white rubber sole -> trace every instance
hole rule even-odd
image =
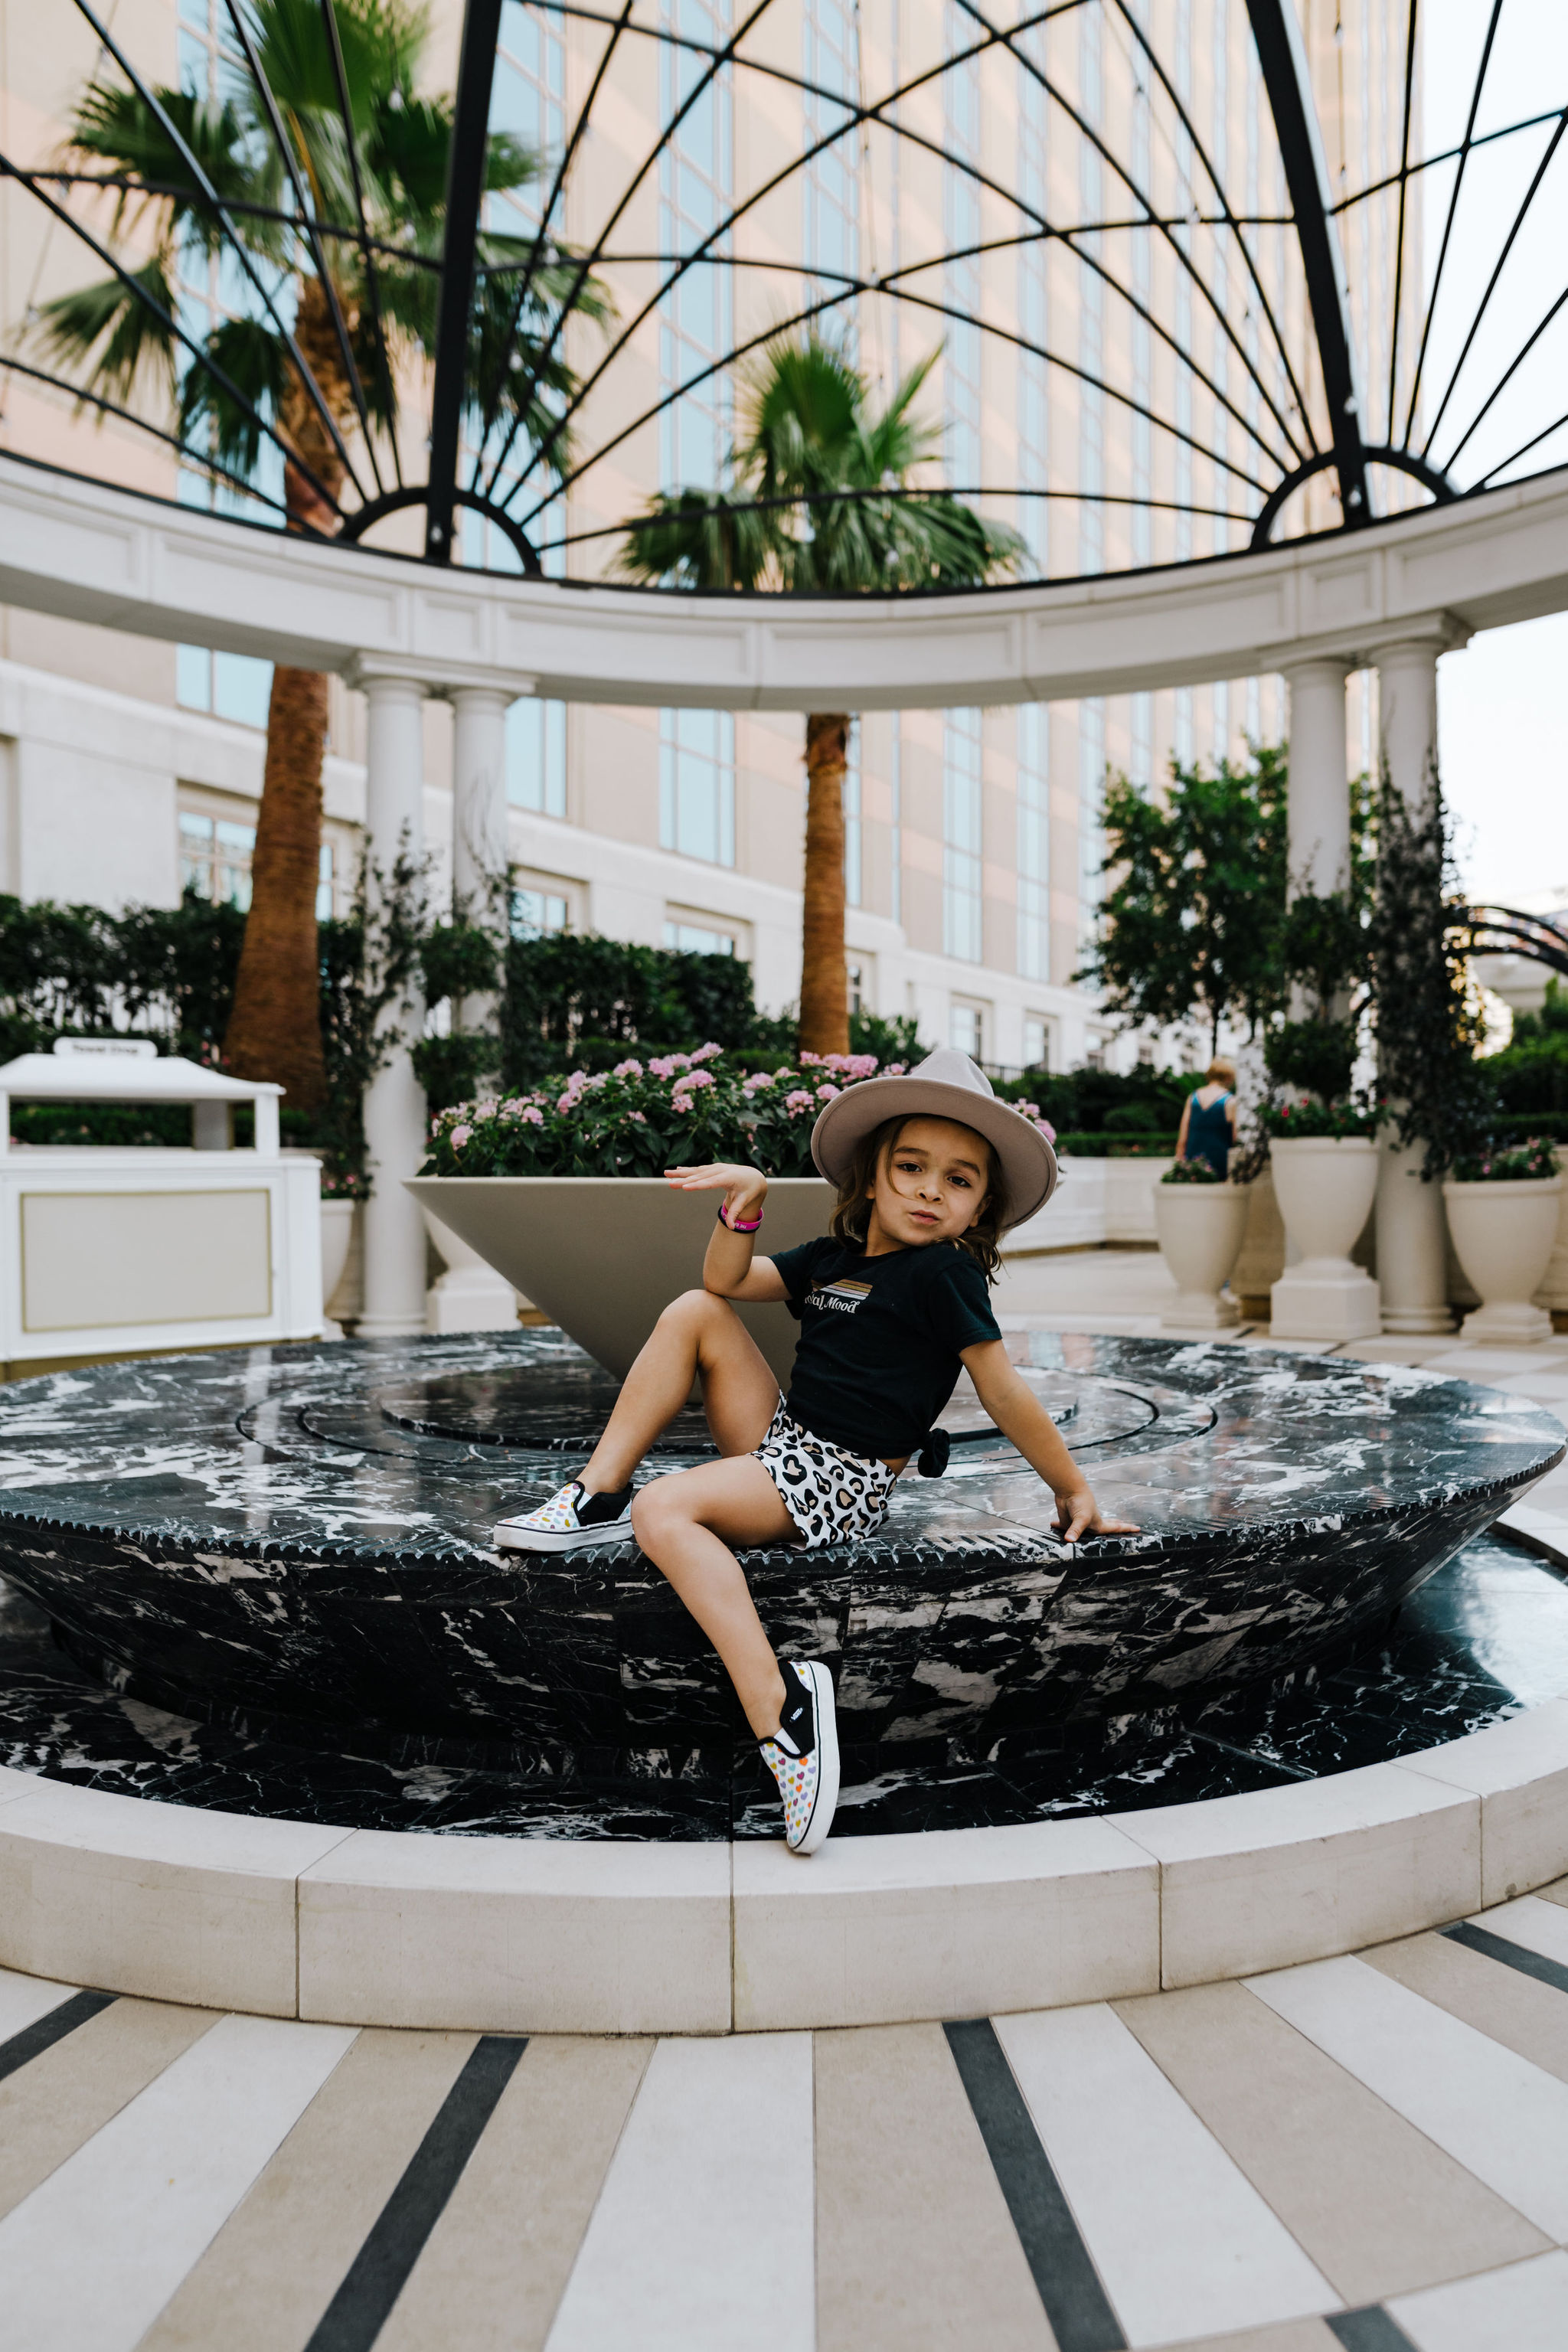
[[[812,1813],[803,1840],[788,1851],[800,1857],[808,1857],[816,1852],[827,1837],[837,1808],[840,1784],[840,1762],[832,1679],[826,1668],[818,1662],[793,1662],[796,1672],[810,1681],[816,1711],[818,1783]]]
[[[620,1542],[632,1537],[632,1522],[629,1511],[616,1520],[576,1530],[553,1531],[527,1529],[513,1522],[501,1522],[492,1529],[492,1542],[498,1550],[521,1552],[563,1553],[581,1549]]]

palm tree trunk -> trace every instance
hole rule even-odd
[[[328,718],[328,680],[321,673],[275,667],[269,704],[264,782],[252,865],[252,894],[225,1043],[225,1059],[238,1076],[279,1082],[292,1108],[317,1108],[326,1100],[327,1089],[320,1021],[320,982],[316,900],[319,880],[323,760]],[[295,333],[298,342],[342,421],[352,406],[325,291],[317,278],[301,283]],[[321,415],[296,379],[285,391],[279,419],[280,436],[336,495],[342,479],[342,461]],[[335,533],[338,517],[295,466],[287,464],[284,487],[290,527]]]
[[[283,1085],[289,1108],[317,1108],[327,1097],[320,1019],[319,955],[316,910],[321,837],[322,756],[328,713],[328,680],[322,674],[280,666],[274,670],[269,704],[266,766],[252,865],[252,892],[225,1047],[228,1066],[240,1076],[272,1080]]]
[[[807,797],[799,1037],[800,1049],[820,1054],[848,1053],[847,975],[844,950],[845,889],[845,834],[842,787],[847,766],[849,718],[844,714],[812,714],[806,727]]]

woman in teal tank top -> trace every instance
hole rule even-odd
[[[1226,1177],[1229,1150],[1234,1147],[1237,1108],[1235,1097],[1236,1073],[1233,1063],[1217,1056],[1208,1066],[1204,1086],[1190,1097],[1184,1109],[1177,1144],[1177,1160],[1205,1160],[1221,1179]]]

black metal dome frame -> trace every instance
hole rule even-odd
[[[341,316],[335,321],[360,429],[344,434],[238,236],[235,206],[208,184],[187,147],[191,183],[176,191],[111,181],[111,186],[199,202],[279,329],[293,369],[343,462],[342,495],[324,494],[341,536],[355,541],[393,512],[422,509],[426,561],[454,561],[460,509],[487,517],[531,574],[553,550],[556,571],[622,527],[563,530],[560,500],[675,403],[742,365],[773,333],[855,318],[858,306],[895,302],[936,339],[970,328],[1106,403],[1107,439],[1122,425],[1182,462],[1168,497],[1149,479],[1108,488],[1051,443],[1044,473],[1011,482],[943,484],[989,508],[1021,499],[1206,521],[1220,553],[1268,546],[1284,522],[1321,530],[1289,502],[1320,476],[1338,493],[1326,527],[1352,531],[1405,503],[1447,502],[1549,469],[1567,457],[1568,248],[1560,238],[1553,279],[1535,274],[1532,325],[1499,331],[1499,290],[1562,194],[1568,108],[1494,122],[1488,76],[1522,0],[1490,0],[1461,140],[1437,153],[1420,152],[1421,0],[1405,0],[1398,162],[1367,185],[1334,194],[1293,0],[1244,0],[1268,152],[1250,157],[1254,190],[1273,182],[1283,205],[1240,199],[1218,141],[1205,141],[1182,60],[1151,31],[1144,0],[1019,0],[1011,24],[991,0],[948,0],[942,52],[879,92],[827,87],[781,65],[777,19],[803,0],[734,0],[725,38],[700,41],[651,0],[467,0],[458,66],[443,251],[418,263],[439,273],[426,479],[408,480],[395,435],[378,430]],[[880,270],[835,270],[812,258],[737,252],[734,233],[758,205],[834,149],[871,154],[871,142],[900,143],[955,173],[1005,233],[936,244]],[[514,319],[537,297],[540,264],[574,255],[581,275],[639,269],[649,290],[611,327],[542,435],[495,430],[497,411],[468,379],[475,287],[500,266],[512,275]],[[784,87],[816,111],[821,133],[677,251],[623,253],[616,231],[650,189],[703,94],[755,75]],[[495,266],[483,259],[484,173],[503,8],[595,31],[599,51],[557,151],[544,157],[534,245],[527,260]],[[924,128],[937,86],[998,51],[1037,92],[1051,134],[1077,142],[1107,203],[1093,217],[1051,217],[1038,191],[1005,185],[980,152]],[[599,427],[594,401],[640,330],[694,273],[717,268],[805,286],[808,297],[643,404]],[[1139,384],[1079,347],[1065,349],[976,289],[994,256],[1057,246],[1142,332],[1160,364]],[[374,304],[378,257],[395,252],[367,221],[334,0],[318,0],[336,69],[355,215],[326,217],[298,168],[263,72],[246,0],[225,0],[233,71],[247,76],[278,142],[291,224],[324,278],[329,249],[355,247]],[[568,249],[560,228],[598,106],[628,57],[652,50],[679,58],[668,104],[604,207],[592,236]],[[1058,20],[1091,20],[1121,58],[1164,153],[1184,157],[1184,209],[1162,208],[1154,168],[1052,66]],[[130,287],[130,267],[94,224],[104,176],[0,155],[0,170]],[[0,365],[136,425],[216,478],[225,470],[156,418],[84,390],[12,336]],[[1388,300],[1348,278],[1341,233],[1380,203],[1395,214]],[[155,107],[154,83],[88,0],[47,0],[87,19],[110,66]],[[1479,157],[1503,142],[1527,169],[1517,202],[1478,205]],[[1420,190],[1447,183],[1435,266],[1420,286]],[[1161,252],[1182,313],[1131,260],[1141,244]],[[163,313],[190,366],[215,365],[176,315]],[[253,412],[262,442],[284,455],[275,414]],[[570,302],[562,300],[542,352],[563,348]],[[1206,365],[1183,315],[1201,320],[1215,354]],[[246,491],[281,521],[282,504],[249,481]],[[1260,252],[1277,234],[1274,290]],[[1190,485],[1194,466],[1214,484],[1207,500]]]

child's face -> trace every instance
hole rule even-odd
[[[906,1247],[955,1239],[970,1228],[984,1207],[991,1179],[990,1150],[984,1139],[970,1128],[943,1118],[910,1119],[893,1146],[881,1156],[871,1194],[878,1221],[887,1237]]]

